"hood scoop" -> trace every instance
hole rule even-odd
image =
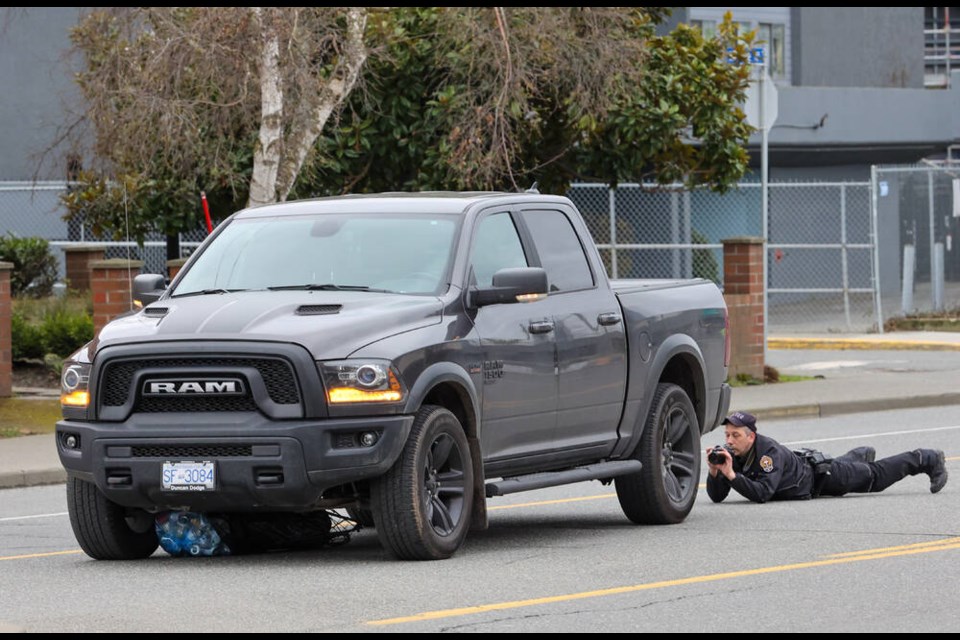
[[[296,315],[306,316],[319,315],[327,315],[338,314],[342,307],[342,305],[336,304],[321,304],[319,305],[301,305],[295,310]]]
[[[168,313],[169,309],[165,307],[147,307],[143,309],[143,314],[149,317],[156,318],[165,316]]]

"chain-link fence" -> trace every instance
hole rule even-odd
[[[960,167],[956,164],[932,164],[874,167],[873,176],[874,207],[879,224],[880,245],[878,267],[883,302],[882,313],[884,318],[898,315],[921,314],[957,308],[960,304],[960,248],[956,245],[960,234]]]
[[[960,297],[960,168],[925,165],[874,168],[871,182],[768,184],[768,330],[776,332],[829,332],[882,330],[882,321],[895,315],[957,307]],[[653,184],[622,184],[614,189],[605,184],[574,184],[568,194],[582,212],[612,278],[679,278],[702,277],[723,284],[722,240],[736,236],[762,236],[761,187],[758,183],[743,183],[725,193],[664,187]],[[142,248],[131,242],[107,242],[95,237],[87,226],[75,221],[65,222],[59,196],[67,189],[66,183],[0,183],[0,233],[47,238],[55,249],[76,244],[103,244],[107,257],[126,257],[144,261],[144,272],[163,273],[167,266],[166,240],[160,235],[149,237]],[[206,235],[205,228],[180,235],[181,256],[187,256]]]
[[[768,185],[768,329],[782,332],[867,331],[876,325],[870,182],[851,183],[772,183]],[[585,217],[610,274],[613,278],[706,278],[723,285],[722,239],[742,236],[763,235],[761,184],[743,183],[724,193],[705,190],[684,191],[678,184],[667,188],[653,184],[623,184],[614,189],[604,184],[575,184],[568,193]]]
[[[839,331],[869,331],[877,326],[877,295],[874,276],[874,233],[869,182],[831,183],[780,183],[770,185],[767,256],[767,304],[768,330],[780,332]]]
[[[64,217],[66,210],[59,197],[69,188],[66,182],[0,182],[0,234],[11,234],[18,237],[40,237],[48,241],[60,263],[60,277],[64,276],[64,256],[61,248],[79,245],[97,245],[105,247],[105,258],[125,258],[144,261],[143,271],[147,273],[166,273],[167,245],[166,238],[160,234],[150,234],[141,248],[136,242],[105,240],[95,235],[89,226],[77,220],[66,221]],[[206,236],[205,227],[194,231],[180,234],[180,255],[185,258]]]

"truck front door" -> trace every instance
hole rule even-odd
[[[474,324],[480,343],[483,373],[481,441],[486,462],[506,471],[512,469],[510,460],[542,451],[545,442],[550,442],[556,425],[557,383],[555,332],[544,301],[530,303],[494,304],[477,309]],[[470,257],[470,284],[490,287],[494,272],[504,268],[530,266],[511,213],[503,211],[481,215],[473,236]]]

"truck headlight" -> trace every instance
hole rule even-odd
[[[388,361],[366,360],[343,360],[318,363],[324,383],[329,404],[377,402],[398,402],[404,399],[405,391],[395,371]]]
[[[69,407],[86,408],[89,404],[89,380],[91,364],[69,362],[64,365],[61,376],[61,393],[60,402],[62,407]]]

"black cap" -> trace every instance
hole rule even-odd
[[[756,433],[756,418],[751,414],[744,412],[735,412],[726,417],[722,422],[722,424],[732,424],[739,427],[745,427]]]

